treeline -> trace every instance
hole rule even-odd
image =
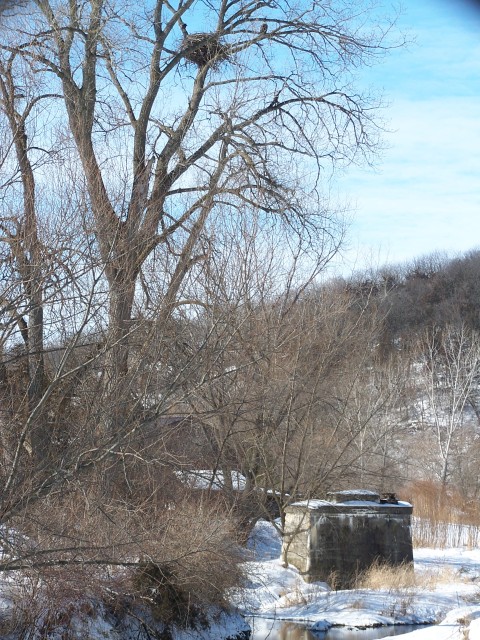
[[[453,258],[437,254],[424,257],[403,265],[383,268],[365,275],[357,275],[341,284],[359,300],[367,299],[381,318],[376,345],[380,366],[394,362],[403,379],[400,401],[387,419],[396,421],[403,460],[400,464],[400,474],[394,482],[398,486],[418,482],[430,482],[462,496],[466,504],[477,498],[479,490],[479,475],[477,471],[479,460],[480,396],[479,347],[480,313],[480,252],[476,250]]]
[[[367,275],[357,275],[344,283],[347,288],[361,297],[370,296],[374,297],[385,315],[385,321],[382,332],[382,347],[387,354],[394,346],[398,340],[408,341],[418,333],[434,326],[439,327],[462,324],[474,331],[480,330],[480,251],[474,250],[463,255],[454,258],[437,253],[400,265],[383,267]]]

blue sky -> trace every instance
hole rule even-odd
[[[378,158],[374,169],[351,168],[337,180],[336,187],[339,197],[347,200],[352,212],[347,257],[349,265],[360,267],[366,262],[375,265],[400,262],[438,251],[454,255],[480,247],[480,2],[461,0],[402,0],[403,10],[397,25],[412,42],[406,47],[392,51],[384,62],[362,74],[361,82],[382,92],[388,105],[383,114],[389,131],[383,136],[387,147]]]

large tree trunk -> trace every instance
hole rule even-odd
[[[44,332],[43,309],[41,301],[34,298],[41,298],[41,291],[31,300],[33,308],[29,315],[28,339],[28,359],[29,381],[28,395],[29,413],[32,414],[36,407],[40,404],[47,387],[47,380],[45,372],[44,355]],[[41,464],[46,463],[51,443],[51,438],[46,411],[38,411],[38,416],[33,424],[30,439],[33,454]]]
[[[109,311],[109,323],[106,346],[105,379],[104,389],[106,406],[108,412],[107,425],[107,435],[114,436],[123,433],[128,426],[129,407],[132,397],[132,391],[128,374],[129,368],[129,351],[132,309],[135,289],[135,277],[131,275],[119,281],[110,282]]]

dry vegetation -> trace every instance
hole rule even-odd
[[[418,481],[409,485],[402,490],[402,496],[414,505],[414,513],[412,531],[412,535],[414,546],[421,547],[435,547],[440,548],[466,546],[470,548],[478,547],[480,539],[480,508],[476,502],[466,497],[459,491],[452,487],[445,486],[438,482],[426,481]]]
[[[2,559],[11,577],[8,593],[13,605],[3,619],[4,634],[11,630],[23,637],[45,636],[49,633],[61,629],[64,637],[74,637],[79,618],[93,619],[102,612],[115,617],[119,624],[127,624],[130,617],[163,625],[189,626],[202,623],[206,607],[227,607],[226,592],[244,582],[240,562],[243,558],[237,539],[237,526],[234,513],[222,504],[204,499],[196,500],[187,495],[155,512],[147,501],[139,506],[130,502],[128,510],[121,502],[106,504],[99,500],[100,496],[92,489],[88,496],[80,491],[54,498],[24,512],[22,519],[14,522],[26,534],[15,546],[15,557]]]
[[[421,572],[415,571],[413,565],[409,564],[403,564],[396,566],[392,566],[381,562],[377,562],[359,575],[356,580],[355,585],[355,589],[383,590],[394,593],[408,592],[412,592],[419,589],[426,590],[434,590],[438,584],[446,584],[459,581],[459,574],[450,567],[443,566],[439,566]]]

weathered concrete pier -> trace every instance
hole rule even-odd
[[[311,500],[294,503],[286,508],[285,533],[283,547],[283,557],[288,563],[297,567],[307,582],[329,581],[334,574],[337,587],[344,588],[351,586],[357,574],[376,561],[395,565],[414,562],[411,535],[411,521],[412,507],[409,503],[397,501],[392,494],[382,499],[376,492],[361,490],[336,492],[330,495],[332,500]]]

